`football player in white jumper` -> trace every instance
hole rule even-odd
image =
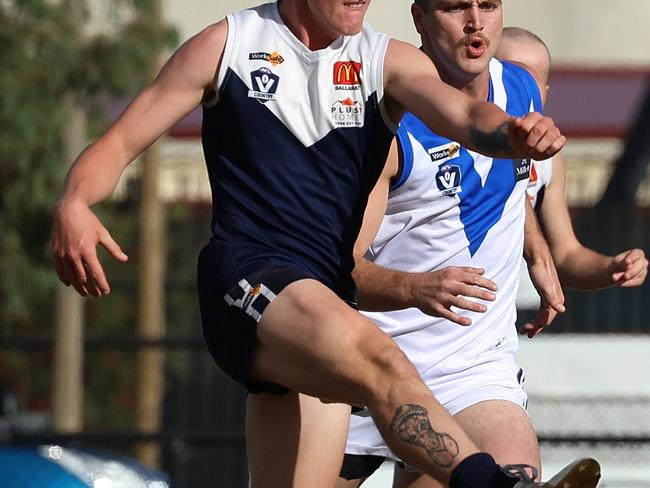
[[[406,113],[383,174],[372,193],[356,250],[357,264],[354,274],[358,287],[360,308],[375,311],[366,314],[401,346],[435,396],[479,446],[502,464],[525,463],[539,473],[540,463],[536,436],[525,410],[527,398],[523,388],[524,374],[514,361],[518,343],[515,302],[521,257],[524,250],[525,217],[531,213],[526,196],[531,161],[491,158],[465,148],[461,143],[430,131],[415,115]],[[494,56],[502,32],[502,8],[501,1],[417,0],[412,7],[413,19],[422,39],[422,50],[433,60],[443,80],[478,100],[491,100],[513,115],[541,109],[545,85],[532,68],[498,61]],[[342,476],[350,482],[340,482],[338,486],[358,486],[385,458],[399,460],[382,439],[370,417],[363,411],[353,413]],[[441,487],[437,481],[414,470],[396,467],[395,487]],[[538,267],[536,249],[526,242],[526,254],[533,271]],[[561,476],[553,478],[548,486],[563,486],[570,482]],[[545,324],[537,322],[524,327],[531,336]]]

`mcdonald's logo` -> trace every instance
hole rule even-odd
[[[360,75],[362,64],[354,61],[342,61],[334,63],[333,79],[335,85],[361,85],[361,80]]]

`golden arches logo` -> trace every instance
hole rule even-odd
[[[344,62],[335,62],[334,67],[333,76],[335,85],[360,85],[361,83],[360,75],[362,64],[354,61],[346,61]]]

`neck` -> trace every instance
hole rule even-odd
[[[454,82],[448,81],[441,75],[441,79],[447,83],[475,99],[483,101],[487,101],[489,94],[490,78],[488,69],[487,69],[477,75],[463,80],[457,80]]]

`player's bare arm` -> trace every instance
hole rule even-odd
[[[607,256],[596,252],[582,245],[574,233],[566,201],[565,186],[565,173],[564,162],[560,154],[553,157],[553,177],[546,189],[545,196],[540,209],[540,220],[549,244],[562,283],[566,286],[583,289],[596,289],[616,285],[624,287],[640,286],[645,281],[648,271],[648,260],[643,250],[639,249],[627,250],[615,256]]]
[[[181,46],[163,68],[157,78],[137,96],[124,112],[105,134],[83,151],[73,165],[67,177],[63,196],[58,203],[53,229],[51,246],[55,268],[60,279],[67,285],[72,285],[83,297],[89,294],[98,297],[111,291],[103,269],[97,257],[96,246],[101,243],[114,258],[124,262],[127,257],[90,209],[92,205],[105,199],[112,193],[125,167],[177,122],[199,104],[207,91],[212,88],[227,33],[226,21],[221,21],[198,34]]]
[[[451,306],[480,313],[487,311],[485,305],[466,299],[475,298],[487,301],[494,301],[497,288],[495,283],[483,277],[484,270],[479,268],[465,267],[449,267],[441,270],[423,273],[406,272],[389,269],[368,261],[364,256],[375,238],[380,226],[386,209],[391,179],[397,175],[399,168],[399,153],[396,140],[394,140],[384,169],[375,187],[370,195],[364,216],[364,220],[354,249],[355,265],[353,276],[357,285],[357,297],[361,309],[376,311],[398,310],[410,307],[416,307],[431,315],[445,318],[461,325],[470,325],[472,320],[451,311]]]
[[[558,153],[553,159],[553,177],[548,185],[540,210],[540,221],[548,240],[557,269],[563,283],[567,286],[584,289],[595,289],[615,285],[623,287],[632,287],[641,285],[647,278],[648,260],[643,250],[639,249],[627,250],[615,256],[606,256],[595,252],[582,245],[575,236],[567,207],[565,191],[565,168],[562,156]],[[539,84],[543,102],[546,97],[550,56],[544,44],[525,37],[523,45],[510,39],[502,43],[499,49],[498,56],[520,65],[529,71]]]
[[[397,122],[405,109],[413,113],[427,124],[431,130],[445,136],[485,155],[497,157],[530,157],[534,159],[545,159],[558,152],[564,145],[566,141],[550,118],[534,112],[521,118],[512,118],[493,104],[475,100],[442,82],[431,60],[423,53],[411,45],[392,39],[388,47],[384,76],[389,109],[392,118]]]
[[[524,255],[532,281],[541,299],[539,311],[533,319],[520,328],[520,332],[531,338],[552,323],[557,314],[565,312],[564,296],[550,250],[538,224],[534,211],[529,201],[525,198],[526,214],[524,248]]]

